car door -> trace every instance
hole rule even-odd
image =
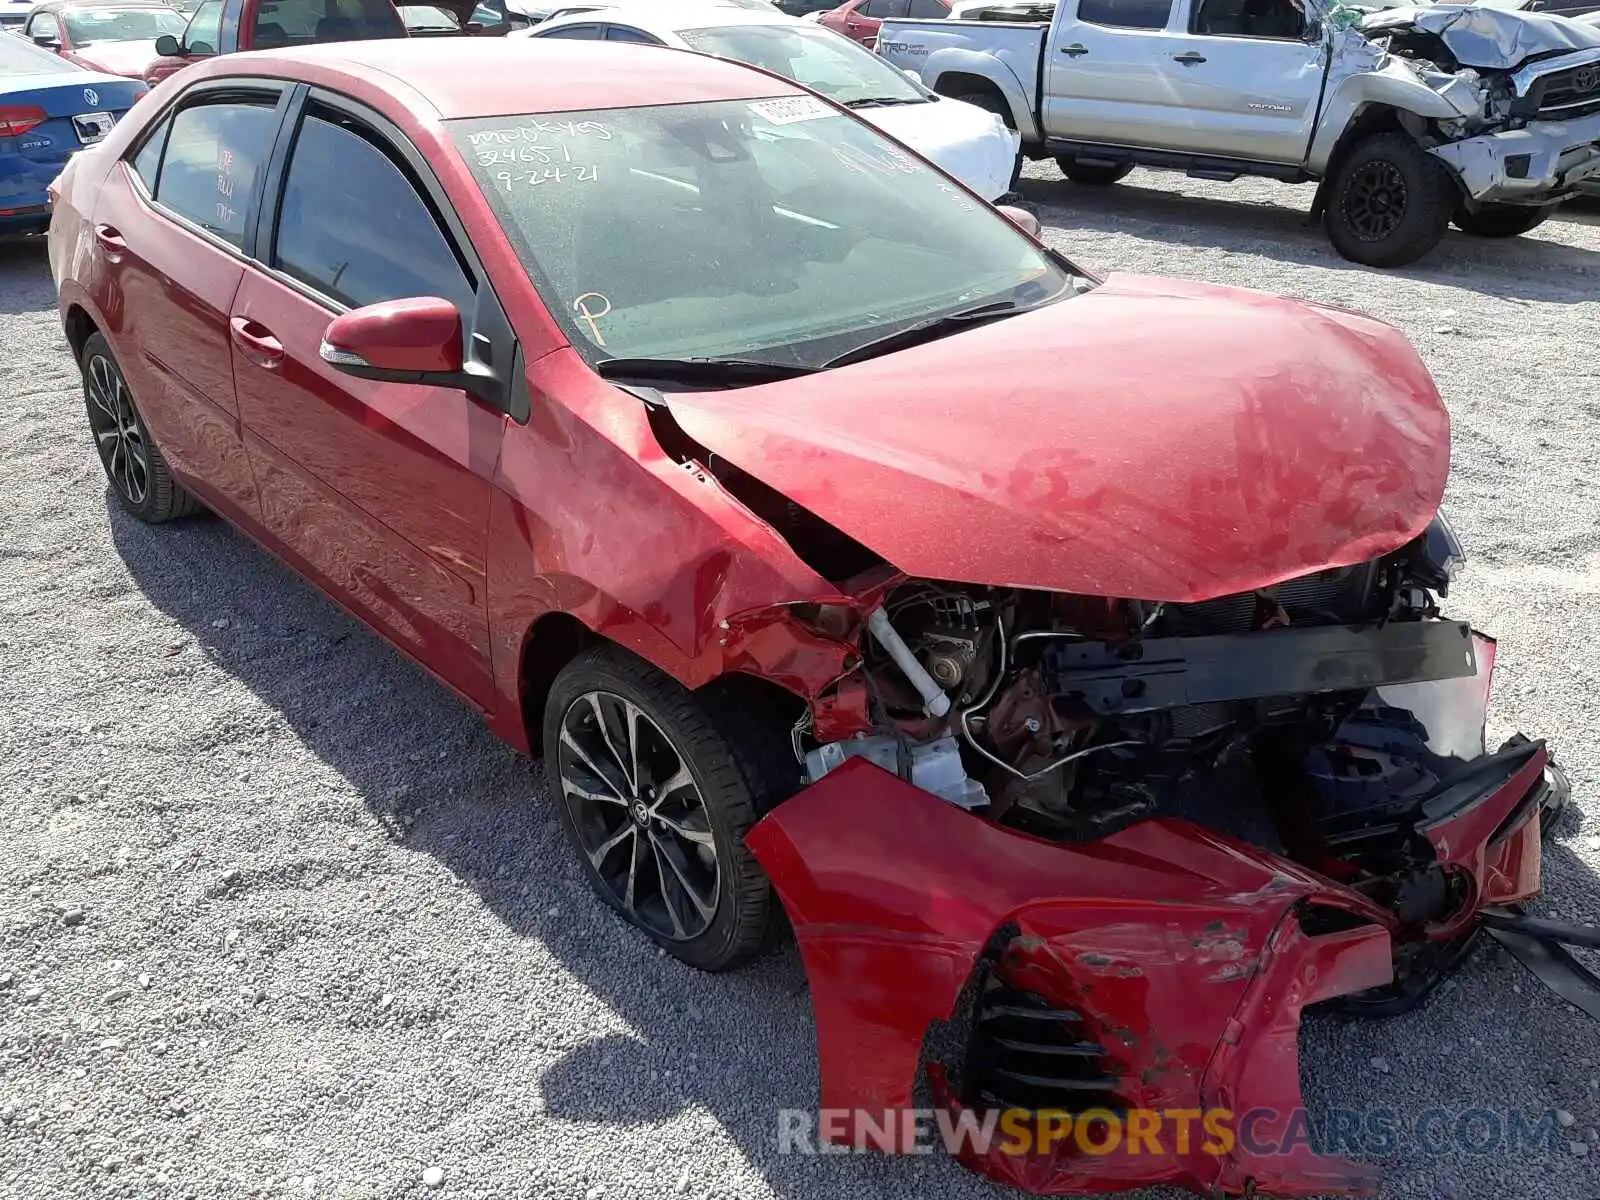
[[[1046,132],[1052,138],[1113,145],[1167,147],[1175,135],[1173,127],[1186,125],[1190,120],[1169,90],[1162,66],[1174,55],[1184,53],[1183,38],[1167,31],[1174,17],[1174,0],[1062,0],[1062,10],[1046,36],[1045,91],[1041,104]]]
[[[1192,119],[1174,128],[1173,148],[1256,161],[1295,165],[1304,159],[1314,129],[1328,49],[1315,23],[1309,22],[1297,0],[1185,0],[1191,11],[1184,51],[1163,56],[1160,65],[1167,91]]]
[[[169,463],[212,503],[251,520],[256,516],[255,488],[243,447],[230,354],[229,315],[244,272],[243,249],[265,167],[284,112],[284,85],[255,81],[217,81],[186,93],[172,113],[152,125],[106,178],[92,216],[101,263],[96,298],[111,329],[107,333],[153,433]]]
[[[285,162],[275,168],[272,196],[258,231],[258,266],[247,271],[231,311],[232,358],[249,455],[260,490],[263,524],[337,597],[380,629],[461,694],[487,710],[493,702],[485,599],[487,522],[505,415],[455,389],[359,380],[334,370],[318,354],[326,327],[342,311],[388,300],[436,295],[454,302],[467,325],[468,345],[485,338],[508,365],[514,350],[503,314],[448,212],[442,193],[413,147],[373,115],[354,112],[341,101],[311,92]]]

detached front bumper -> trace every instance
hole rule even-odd
[[[985,1176],[1043,1195],[1071,1195],[1169,1183],[1206,1195],[1363,1193],[1376,1184],[1371,1168],[1318,1153],[1285,1132],[1301,1109],[1297,1037],[1303,1008],[1338,997],[1382,995],[1413,951],[1471,936],[1484,906],[1512,904],[1538,891],[1545,747],[1525,740],[1479,759],[1424,807],[1418,826],[1460,902],[1446,921],[1408,924],[1358,890],[1253,846],[1180,819],[1152,818],[1092,843],[1061,845],[1007,830],[941,801],[861,759],[851,760],[765,817],[747,839],[779,892],[796,932],[812,990],[821,1068],[821,1109],[852,1114],[831,1136],[859,1140],[861,1128],[909,1130],[920,1097],[957,1118],[974,1110],[1082,1117],[1077,1136],[1004,1138],[959,1146],[957,1157]]]
[[[1531,122],[1524,129],[1503,131],[1434,147],[1431,152],[1452,168],[1473,200],[1488,203],[1541,203],[1563,198],[1600,179],[1600,114],[1574,120],[1557,122]]]

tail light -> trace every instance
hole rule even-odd
[[[49,119],[48,114],[41,108],[34,106],[0,105],[0,137],[17,137],[23,135]]]

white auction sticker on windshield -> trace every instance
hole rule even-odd
[[[748,107],[771,124],[780,126],[825,117],[833,114],[834,110],[818,99],[809,95],[753,102]]]

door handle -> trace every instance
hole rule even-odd
[[[266,369],[275,369],[285,357],[284,348],[275,336],[263,326],[247,318],[237,316],[230,318],[230,329],[232,340],[253,363]]]
[[[1059,52],[1072,57],[1076,57],[1084,55],[1088,53],[1088,48],[1080,43],[1075,43],[1060,47]]]
[[[127,244],[118,230],[108,224],[99,224],[94,227],[94,238],[106,252],[107,259],[114,263],[120,261],[123,253],[127,250]]]
[[[1180,54],[1173,55],[1173,60],[1184,65],[1189,66],[1203,63],[1207,61],[1206,57],[1196,52],[1191,51]]]

